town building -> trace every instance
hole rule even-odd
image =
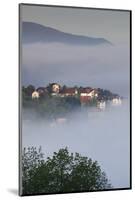
[[[115,106],[123,104],[122,103],[122,101],[120,97],[114,97],[112,100],[112,105]]]
[[[79,93],[78,92],[76,88],[65,88],[60,94],[61,97],[74,96],[75,96]]]
[[[37,99],[41,96],[39,96],[39,92],[35,90],[36,91],[32,92],[32,99]]]
[[[97,108],[101,109],[99,110],[104,110],[106,107],[106,102],[102,100],[103,101],[98,101],[97,106]]]
[[[51,85],[52,95],[53,93],[58,94],[60,91],[61,86],[60,85],[56,83],[52,83]]]
[[[96,89],[93,89],[89,87],[90,88],[84,88],[80,89],[80,99],[81,103],[87,103],[91,101],[91,99],[99,97],[98,96],[98,94]]]

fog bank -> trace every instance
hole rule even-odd
[[[130,167],[129,163],[130,155],[130,122],[129,103],[125,100],[121,106],[111,107],[109,105],[105,111],[100,111],[82,108],[81,111],[76,112],[62,123],[54,121],[46,121],[45,119],[37,117],[34,113],[27,111],[23,111],[22,136],[22,142],[25,147],[31,146],[35,146],[37,147],[42,146],[42,150],[45,154],[45,158],[52,155],[54,151],[58,151],[61,147],[62,148],[68,147],[69,151],[73,152],[77,152],[84,156],[88,156],[88,157],[98,161],[102,168],[106,173],[112,184],[114,188],[129,187],[129,177]]]

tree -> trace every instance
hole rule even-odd
[[[52,83],[49,83],[46,88],[47,88],[48,92],[51,93],[52,91]]]
[[[66,87],[68,86],[64,85],[63,84],[62,91],[64,91],[68,88]]]
[[[43,153],[41,151],[41,146],[38,150],[34,147],[29,147],[28,149],[24,148],[22,154],[22,181],[23,193],[26,194],[30,192],[31,191],[33,191],[33,184],[32,186],[31,181],[35,175],[35,173],[40,166],[44,163],[43,157]]]
[[[25,90],[26,91],[26,95],[29,96],[33,95],[32,94],[35,90],[35,86],[31,85],[28,85]]]
[[[67,148],[61,149],[57,152],[59,153],[54,152],[52,157],[48,157],[45,162],[43,159],[43,154],[41,153],[41,149],[37,151],[33,146],[26,151],[26,148],[23,154],[23,194],[32,194],[37,193],[35,194],[48,193],[57,193],[70,192],[91,191],[109,189],[112,187],[107,178],[106,174],[101,169],[97,161],[92,161],[92,160],[82,156],[78,153],[73,154],[69,152]]]

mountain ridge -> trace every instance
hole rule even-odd
[[[39,42],[46,43],[57,42],[64,43],[72,45],[102,45],[100,44],[112,45],[110,41],[109,41],[104,38],[88,37],[89,36],[78,35],[70,33],[66,33],[61,31],[54,28],[31,22],[22,22],[22,42],[25,43],[32,43]]]

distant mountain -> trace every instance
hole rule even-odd
[[[111,45],[111,43],[107,40],[103,38],[97,38],[84,36],[67,33],[57,30],[53,28],[30,22],[23,22],[22,25],[22,42],[25,43],[31,43],[40,42],[45,43],[56,42],[68,44],[77,45],[96,45],[107,44]]]

